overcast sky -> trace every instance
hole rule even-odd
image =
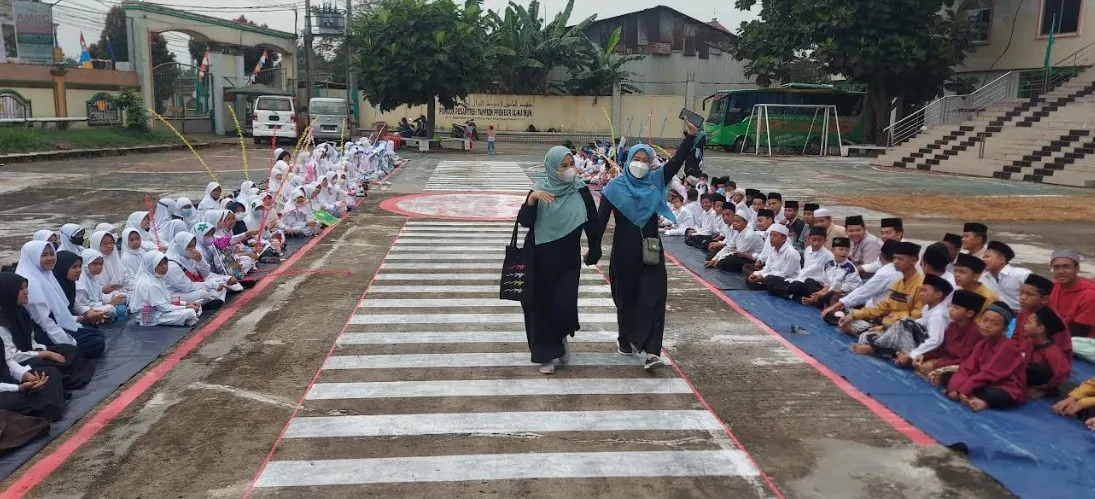
[[[576,21],[595,14],[600,18],[610,17],[659,5],[670,5],[682,12],[703,21],[709,21],[714,17],[733,32],[743,20],[753,19],[752,13],[734,10],[732,0],[691,0],[687,2],[672,3],[664,0],[576,0],[571,19]],[[290,32],[294,31],[293,7],[286,6],[292,4],[298,5],[300,23],[303,24],[303,0],[224,0],[220,3],[207,0],[160,0],[155,3],[207,15],[229,19],[242,14],[260,24],[267,24],[272,28]],[[58,31],[59,43],[66,56],[79,58],[79,37],[81,30],[88,44],[96,42],[102,29],[106,11],[116,2],[108,0],[61,0],[54,10],[55,21],[61,25]],[[181,62],[187,61],[189,57],[186,47],[187,35],[170,32],[167,36],[170,49],[177,54],[177,59]],[[567,4],[564,0],[548,0],[541,3],[541,14],[545,9],[551,18]],[[503,10],[508,4],[508,0],[484,0],[484,4],[488,9]],[[527,6],[527,2],[517,2]]]

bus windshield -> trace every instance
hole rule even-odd
[[[712,124],[722,124],[728,101],[727,97],[724,95],[713,99],[712,106],[709,115],[707,119],[707,123]]]

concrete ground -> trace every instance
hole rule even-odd
[[[31,497],[238,497],[248,490],[265,461],[492,453],[733,449],[746,451],[773,486],[759,479],[728,481],[709,478],[556,479],[480,481],[437,487],[421,484],[257,489],[256,497],[433,497],[436,490],[454,497],[773,497],[1010,497],[1009,493],[956,454],[937,445],[918,446],[675,266],[669,265],[670,292],[666,345],[676,364],[738,441],[727,441],[725,433],[661,432],[597,434],[574,432],[545,439],[507,437],[374,437],[275,444],[291,417],[436,411],[420,400],[400,399],[343,403],[308,401],[295,410],[311,383],[484,378],[527,379],[534,367],[504,368],[472,373],[445,368],[410,371],[374,370],[366,378],[319,370],[408,218],[378,208],[385,197],[421,192],[439,160],[521,161],[533,172],[547,146],[499,143],[500,155],[488,159],[480,153],[406,154],[413,161],[393,177],[390,191],[374,191],[360,211],[338,226],[292,268],[237,313],[26,496]],[[197,202],[209,176],[188,152],[4,166],[0,182],[0,262],[8,263],[33,231],[75,221],[89,227],[101,221],[122,222],[130,211],[144,209],[145,197],[188,195]],[[742,185],[782,191],[787,198],[828,200],[844,192],[976,192],[986,195],[1077,195],[1076,190],[978,179],[895,174],[874,170],[860,162],[832,159],[771,160],[712,153],[707,159],[711,174],[728,174]],[[993,233],[1015,244],[1023,264],[1044,272],[1049,250],[1066,244],[1086,255],[1095,254],[1095,239],[1075,223],[992,223]],[[604,395],[553,400],[553,408],[704,409],[699,398],[686,394],[644,404]],[[224,184],[236,185],[245,178],[238,149],[220,148],[202,154]],[[928,241],[960,229],[961,220],[907,218],[909,236]],[[418,350],[355,346],[353,354],[482,352],[462,344],[448,349]],[[562,371],[559,379],[601,377],[609,368],[579,365]],[[263,177],[269,165],[265,149],[250,150],[251,178]],[[537,410],[518,400],[502,404],[471,399],[493,410]],[[885,214],[835,205],[837,216],[862,212],[872,221]],[[520,345],[490,345],[491,352],[522,352]],[[576,351],[610,351],[595,342]],[[48,455],[65,442],[63,437],[39,454]],[[0,485],[10,486],[27,467]]]

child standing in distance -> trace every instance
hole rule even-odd
[[[1032,314],[1023,325],[1022,335],[1014,340],[1027,361],[1026,374],[1030,398],[1039,398],[1047,394],[1056,394],[1060,385],[1068,379],[1073,363],[1054,342],[1051,338],[1065,329],[1064,323],[1057,314],[1048,307],[1041,307]]]
[[[948,397],[970,407],[975,412],[988,408],[999,409],[1014,407],[1023,403],[1027,396],[1026,362],[1015,343],[1004,336],[1008,324],[1015,317],[1012,311],[1004,302],[995,302],[982,313],[978,326],[982,339],[954,375],[944,375],[940,381],[946,387]]]
[[[493,125],[489,125],[487,132],[487,151],[488,155],[495,155],[495,149],[496,131]]]
[[[960,365],[970,354],[981,338],[978,329],[976,318],[984,307],[985,299],[982,295],[969,291],[959,289],[953,292],[949,312],[950,322],[946,328],[942,347],[914,358],[912,363],[917,372],[923,376],[928,376],[933,385],[939,385],[939,374],[931,376],[936,369]]]

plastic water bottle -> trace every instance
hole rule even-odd
[[[152,320],[152,307],[147,303],[142,305],[140,311],[139,322],[141,326],[147,326],[151,324]]]

